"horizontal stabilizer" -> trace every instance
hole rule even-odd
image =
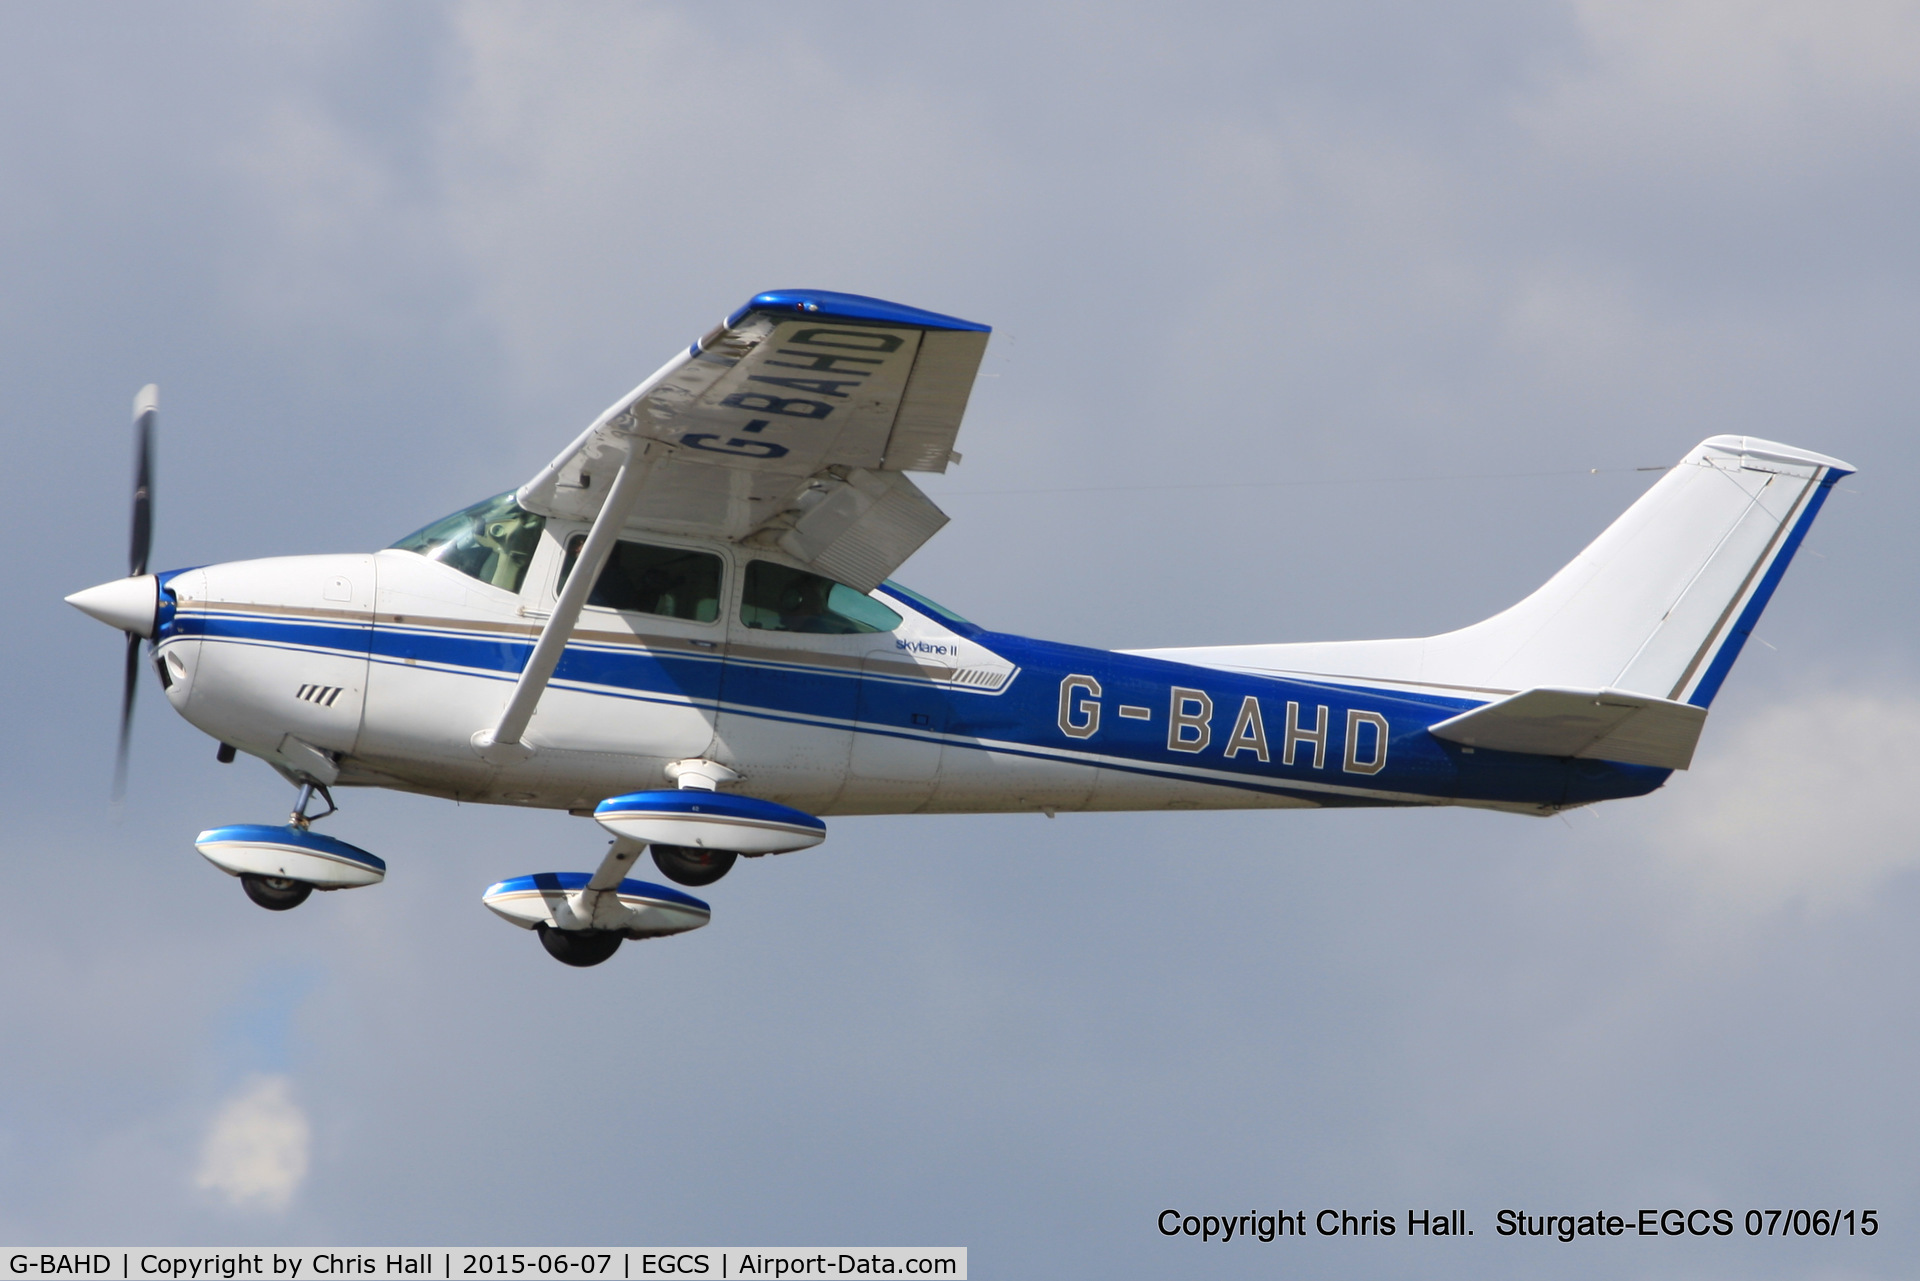
[[[1539,755],[1595,759],[1681,770],[1688,769],[1707,712],[1703,707],[1612,689],[1534,688],[1429,726],[1434,736],[1468,746]]]

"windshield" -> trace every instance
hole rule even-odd
[[[519,592],[546,518],[528,512],[518,505],[511,491],[475,504],[431,524],[391,545],[392,549],[417,553],[508,592]]]
[[[889,578],[882,583],[882,588],[896,594],[934,616],[937,620],[960,624],[969,628],[977,626],[956,612]]]

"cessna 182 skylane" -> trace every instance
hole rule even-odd
[[[1716,436],[1693,449],[1571,563],[1521,603],[1481,623],[1431,638],[1107,652],[993,632],[887,579],[947,519],[905,473],[946,470],[989,327],[856,295],[782,290],[757,296],[621,400],[519,489],[476,503],[378,552],[265,559],[148,574],[153,388],[136,399],[139,452],[131,575],[67,598],[129,636],[121,755],[144,638],[171,705],[221,746],[260,757],[301,790],[288,824],[222,826],[200,834],[198,849],[271,910],[385,877],[380,858],[310,829],[337,786],[372,786],[591,816],[613,839],[596,872],[521,875],[490,886],[482,901],[570,965],[599,964],[628,939],[675,934],[707,923],[709,905],[676,889],[625,876],[644,849],[667,879],[692,888],[718,881],[738,858],[795,851],[824,839],[821,815],[1448,804],[1539,814],[1651,792],[1690,761],[1710,703],[1835,481],[1853,469],[1833,458],[1749,437]]]

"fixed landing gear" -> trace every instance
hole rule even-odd
[[[242,824],[219,827],[202,832],[194,842],[200,853],[222,871],[239,879],[249,900],[268,911],[288,911],[306,901],[314,890],[336,890],[380,883],[385,877],[385,862],[365,850],[310,830],[310,823],[337,810],[325,787],[309,784],[302,786],[296,806],[284,825]],[[307,812],[316,794],[325,802],[327,809],[318,815]]]
[[[615,838],[595,872],[551,872],[507,878],[491,886],[481,898],[487,908],[518,927],[538,931],[546,952],[566,965],[586,968],[609,959],[623,939],[652,939],[700,928],[711,920],[711,905],[682,890],[629,877],[642,849],[649,850],[663,878],[684,887],[710,886],[728,874],[739,859],[809,848],[825,838],[825,822],[804,812],[771,801],[712,790],[719,782],[739,780],[734,770],[710,761],[681,761],[668,766],[670,780],[704,779],[707,785],[640,791],[607,798],[591,810],[595,821]]]
[[[311,883],[278,877],[269,877],[244,873],[240,878],[244,890],[249,899],[262,908],[272,911],[288,911],[305,902],[315,888]]]
[[[285,877],[266,876],[248,873],[240,876],[243,890],[252,902],[269,911],[282,912],[298,907],[309,898],[315,887],[312,883]],[[301,786],[294,809],[289,816],[289,827],[305,833],[312,822],[337,812],[338,808],[326,786],[307,783]],[[310,816],[307,812],[316,794],[326,803],[327,809],[319,814]]]
[[[738,857],[736,852],[656,843],[648,847],[658,871],[669,880],[682,886],[697,887],[710,885],[722,879],[733,867]]]
[[[582,968],[598,965],[613,956],[623,941],[623,933],[606,930],[562,930],[542,921],[536,927],[539,937],[548,954],[567,965]]]

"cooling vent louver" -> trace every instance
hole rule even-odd
[[[302,684],[296,694],[296,698],[324,707],[331,707],[343,691],[344,687],[329,686],[314,684]]]

